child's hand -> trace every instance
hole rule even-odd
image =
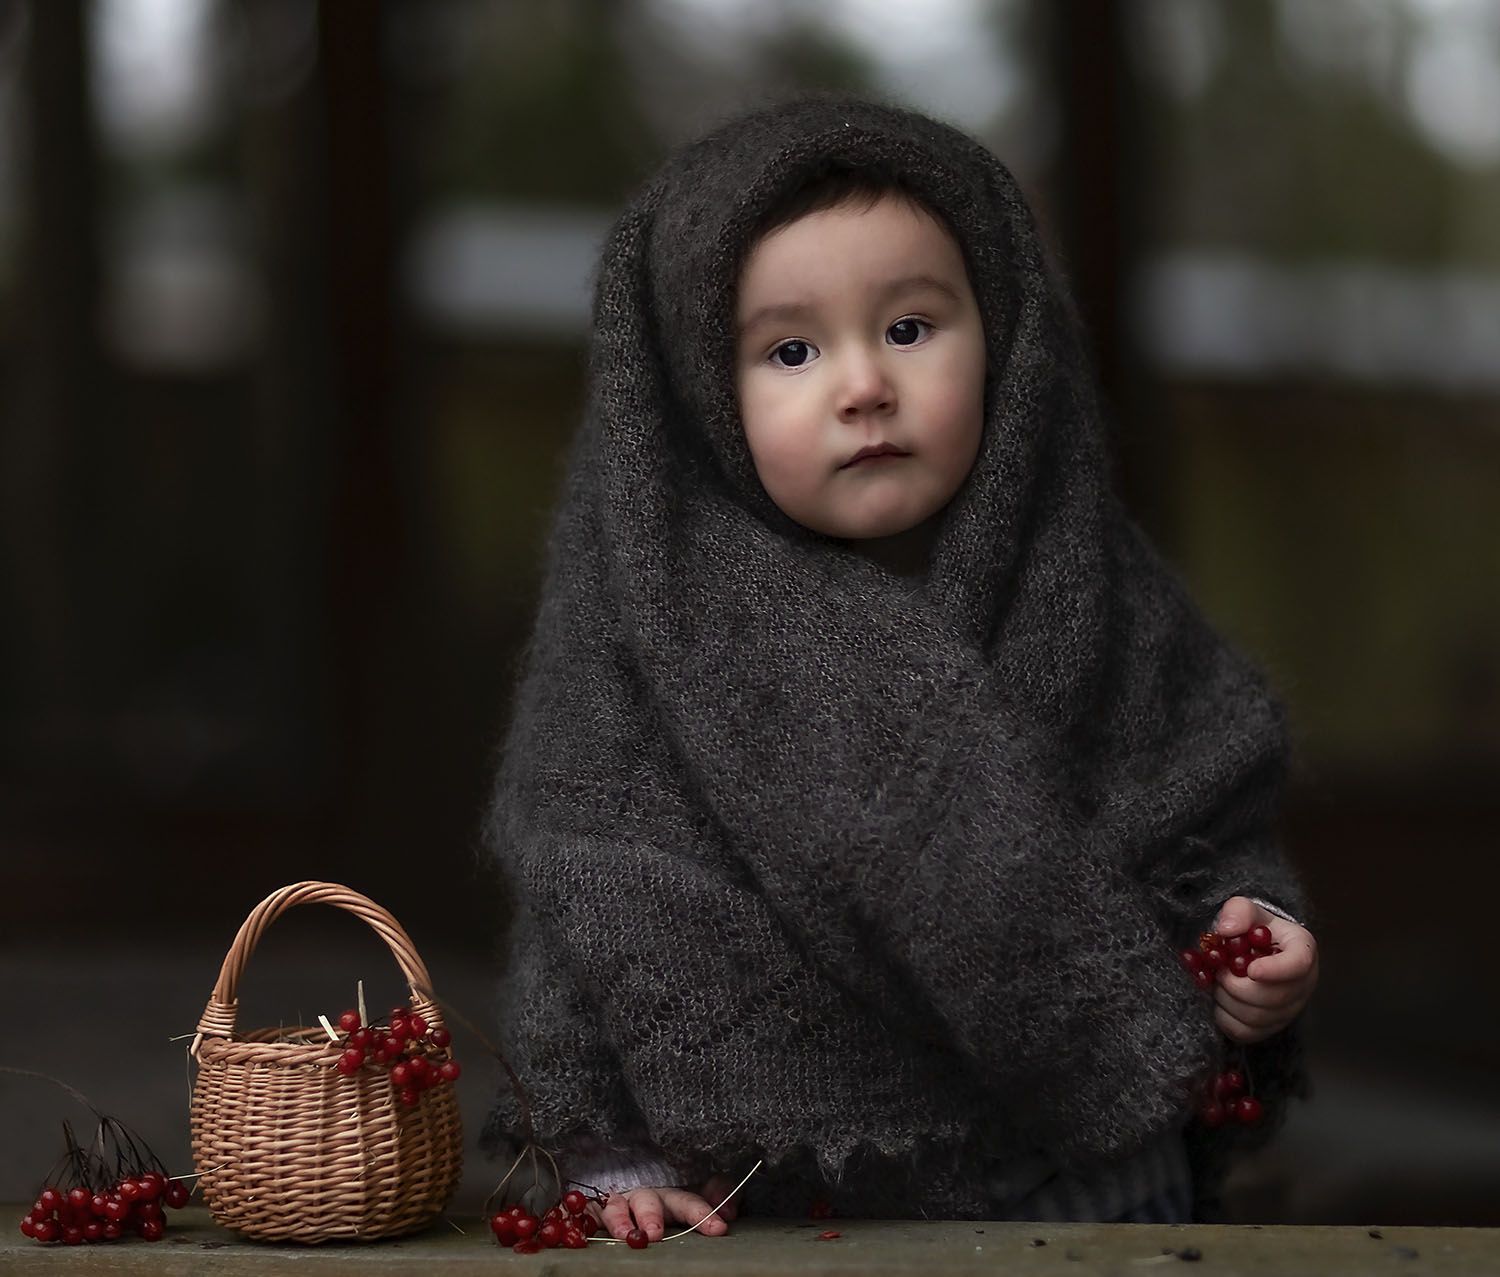
[[[1317,941],[1307,929],[1270,913],[1241,895],[1227,900],[1220,911],[1216,930],[1226,938],[1246,933],[1256,925],[1267,925],[1280,952],[1253,960],[1245,977],[1236,977],[1225,968],[1219,970],[1215,996],[1215,1020],[1222,1032],[1233,1041],[1245,1044],[1261,1041],[1284,1029],[1304,1010],[1318,981]]]
[[[633,1227],[640,1227],[650,1243],[659,1242],[665,1234],[667,1222],[689,1226],[696,1225],[704,1235],[721,1235],[728,1232],[728,1222],[737,1214],[733,1200],[710,1218],[704,1218],[724,1198],[732,1184],[724,1175],[712,1176],[699,1190],[668,1186],[636,1188],[622,1193],[612,1193],[603,1209],[591,1204],[590,1209],[599,1218],[610,1235],[623,1240]]]

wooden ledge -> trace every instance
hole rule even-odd
[[[39,1245],[21,1236],[17,1227],[25,1206],[0,1206],[0,1274],[58,1272],[276,1277],[342,1270],[362,1273],[547,1274],[666,1273],[707,1277],[786,1277],[790,1274],[864,1275],[1015,1274],[1066,1277],[1360,1277],[1373,1274],[1492,1276],[1500,1272],[1500,1230],[1457,1228],[1223,1225],[1041,1224],[1007,1221],[741,1220],[727,1236],[713,1238],[692,1234],[636,1252],[619,1243],[592,1243],[586,1251],[549,1250],[527,1257],[499,1247],[473,1217],[449,1216],[427,1232],[391,1242],[276,1246],[248,1241],[218,1228],[202,1206],[168,1213],[168,1236],[158,1244],[134,1240],[88,1246]],[[818,1238],[828,1228],[840,1232],[838,1239]]]

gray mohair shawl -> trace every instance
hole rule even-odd
[[[1064,1169],[1088,1174],[1137,1151],[1192,1109],[1192,1089],[1226,1058],[1208,994],[1198,992],[1176,958],[1231,894],[1258,894],[1306,920],[1306,900],[1272,833],[1287,761],[1283,715],[1254,668],[1217,636],[1112,495],[1095,385],[1077,322],[1014,178],[986,148],[952,128],[901,108],[821,94],[761,108],[678,150],[616,220],[596,276],[586,417],[573,441],[494,796],[488,838],[516,904],[499,1009],[502,1047],[532,1096],[536,1138],[554,1150],[591,1136],[615,1148],[654,1144],[690,1179],[767,1162],[744,1191],[750,1208],[805,1211],[807,1189],[827,1193],[841,1215],[995,1217],[1005,1163],[1042,1151]],[[735,283],[760,216],[792,189],[839,166],[876,168],[945,216],[961,246],[985,326],[988,356],[984,434],[973,472],[946,509],[922,589],[781,514],[760,485],[738,421],[733,374]],[[1296,1026],[1248,1052],[1268,1121],[1252,1130],[1188,1131],[1201,1214],[1210,1212],[1233,1151],[1268,1139],[1293,1094],[1307,1094]],[[515,1143],[519,1110],[502,1089],[484,1138],[491,1152]]]

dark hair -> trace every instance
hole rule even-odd
[[[888,167],[872,165],[855,167],[835,162],[792,189],[766,209],[758,221],[751,239],[752,243],[805,215],[844,205],[850,205],[862,211],[870,209],[883,197],[895,195],[928,213],[952,234],[952,228],[947,218],[918,195],[900,175]]]

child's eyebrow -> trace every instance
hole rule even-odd
[[[917,273],[887,281],[878,291],[877,296],[883,299],[896,294],[924,289],[939,292],[955,303],[961,300],[959,293],[950,283],[939,277],[924,273]],[[737,330],[742,333],[748,332],[767,322],[796,319],[814,310],[815,306],[809,302],[788,302],[759,307]]]

